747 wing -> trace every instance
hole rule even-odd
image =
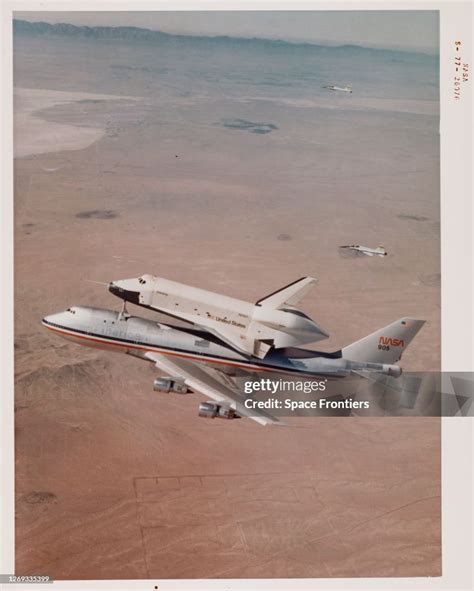
[[[272,424],[282,425],[282,421],[262,410],[249,410],[244,405],[245,397],[236,384],[236,378],[232,377],[217,369],[197,365],[191,361],[180,358],[171,359],[159,353],[149,352],[144,357],[154,362],[157,368],[169,375],[179,377],[184,380],[185,385],[194,391],[200,393],[230,409],[234,409],[235,413],[241,417],[248,417],[263,425]]]

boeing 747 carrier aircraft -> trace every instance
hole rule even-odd
[[[262,424],[278,424],[279,420],[263,410],[249,410],[244,406],[245,396],[239,382],[264,372],[306,379],[340,379],[352,375],[364,377],[373,373],[397,377],[403,372],[396,363],[425,322],[411,318],[402,318],[362,339],[335,352],[323,352],[292,346],[275,346],[274,340],[267,341],[268,348],[264,356],[253,354],[241,347],[234,347],[231,339],[219,337],[219,333],[197,322],[181,327],[161,323],[131,315],[126,311],[125,302],[133,300],[129,289],[120,312],[92,307],[74,306],[62,312],[46,316],[42,321],[43,325],[54,333],[79,344],[106,350],[122,352],[152,363],[167,376],[154,379],[154,390],[182,394],[198,392],[211,399],[199,406],[199,417],[233,419],[248,417]],[[287,300],[294,303],[294,293],[286,287],[270,296],[271,306],[278,304],[288,311],[290,305]],[[316,340],[324,333],[304,314],[302,327],[313,332]],[[243,314],[242,301],[223,297],[224,302],[230,303],[234,313]],[[190,290],[193,297],[199,296],[199,313],[206,311],[204,291],[194,292]],[[156,285],[146,275],[145,284],[138,279],[136,285]],[[113,283],[108,286],[115,295],[119,294],[117,286]],[[216,299],[213,293],[212,310],[215,315]],[[306,290],[309,278],[303,278],[302,283]],[[183,302],[184,290],[180,290],[179,302]],[[126,279],[128,288],[136,284]],[[303,330],[303,340],[307,338],[306,330]],[[177,283],[166,286],[176,288]],[[278,338],[278,331],[271,333]],[[174,316],[179,317],[175,309]]]

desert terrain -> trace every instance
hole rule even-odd
[[[329,95],[297,71],[304,87],[278,73],[278,59],[293,72],[282,50],[223,47],[220,53],[199,46],[192,52],[164,46],[27,34],[15,37],[15,367],[16,573],[47,574],[56,579],[82,579],[438,576],[441,572],[440,422],[438,418],[301,418],[290,428],[263,427],[251,421],[207,421],[196,416],[200,395],[178,396],[153,393],[154,368],[130,357],[78,347],[46,332],[40,318],[75,304],[119,309],[119,303],[101,283],[146,272],[253,301],[306,274],[320,279],[301,307],[332,335],[318,347],[333,351],[405,315],[428,320],[401,361],[405,371],[439,370],[440,363],[439,148],[436,78],[412,86],[418,57],[405,58],[393,87],[379,73],[400,63],[383,64],[379,55],[359,81],[360,95]],[[389,254],[386,258],[342,257],[339,244],[383,244]],[[363,73],[365,55],[350,57]],[[374,92],[378,79],[389,86]],[[261,51],[252,62],[246,54]],[[401,82],[407,69],[406,93]],[[252,83],[267,79],[265,88]],[[260,72],[246,71],[258,63]]]

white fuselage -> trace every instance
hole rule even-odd
[[[345,86],[347,87],[342,87],[334,85],[330,85],[330,86],[325,87],[330,90],[342,92],[352,93],[352,88]]]
[[[221,369],[225,366],[229,368],[240,368],[250,371],[262,371],[282,373],[295,376],[327,376],[331,378],[346,377],[353,368],[362,368],[366,364],[352,364],[337,354],[320,353],[302,349],[292,349],[288,352],[282,351],[272,351],[262,360],[234,350],[210,335],[197,330],[172,328],[143,318],[131,316],[125,317],[116,311],[78,306],[74,306],[63,312],[45,317],[42,322],[50,330],[65,338],[82,345],[108,350],[122,352],[146,359],[146,352],[152,352],[184,358],[197,362],[202,362]]]
[[[152,309],[202,328],[244,353],[263,358],[272,345],[276,348],[300,345],[319,341],[328,337],[327,333],[318,326],[314,321],[299,310],[291,306],[287,306],[283,309],[252,303],[147,274],[137,278],[121,280],[109,284],[110,291],[123,299],[144,307]]]
[[[354,251],[359,252],[368,256],[375,256],[384,257],[388,254],[382,246],[375,248],[368,247],[361,245],[347,245],[340,248],[346,248]]]

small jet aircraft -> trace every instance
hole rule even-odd
[[[396,364],[404,351],[423,325],[425,321],[408,318],[403,318],[342,349],[330,353],[301,348],[272,346],[263,358],[248,353],[215,336],[212,332],[196,326],[179,327],[133,316],[125,310],[125,301],[122,311],[79,306],[70,307],[66,311],[46,316],[41,322],[47,329],[78,344],[106,350],[123,352],[152,363],[168,376],[155,379],[153,387],[158,392],[185,394],[196,391],[212,399],[199,405],[199,417],[233,419],[248,417],[262,424],[281,424],[278,418],[263,410],[250,410],[245,407],[245,396],[239,382],[258,374],[267,373],[306,379],[325,378],[332,381],[350,376],[369,377],[372,373],[398,377],[403,370]]]
[[[271,348],[280,348],[316,342],[328,338],[328,334],[310,318],[295,306],[318,280],[311,277],[304,277],[259,300],[255,304],[146,274],[137,278],[114,281],[109,284],[109,291],[124,300],[178,319],[207,331],[232,347],[244,353],[264,358]]]
[[[383,246],[379,246],[376,248],[372,248],[360,245],[343,245],[339,247],[342,249],[350,249],[354,251],[359,252],[367,256],[376,256],[383,257],[388,255]]]
[[[342,86],[332,85],[328,85],[323,87],[324,88],[329,90],[342,92],[351,93],[353,92],[352,87],[349,85],[341,87]]]

